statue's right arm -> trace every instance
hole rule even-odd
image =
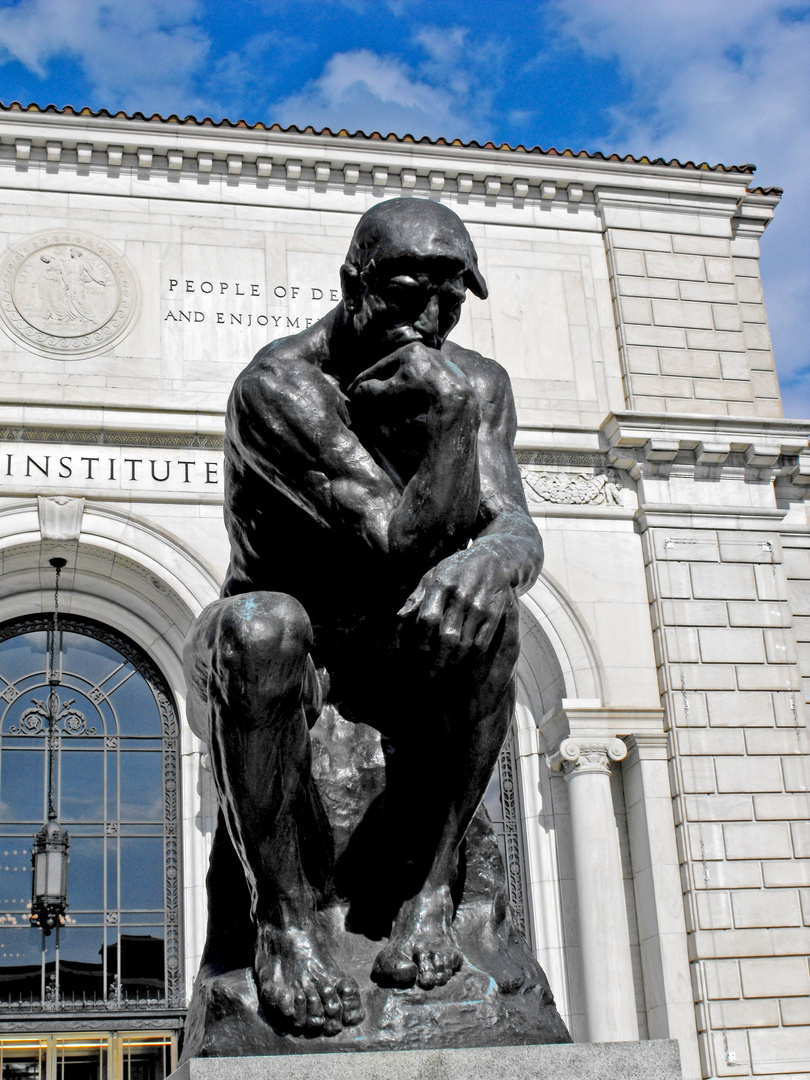
[[[352,533],[375,552],[388,553],[390,519],[401,498],[389,476],[378,466],[349,426],[345,402],[337,384],[307,360],[266,358],[260,363],[254,361],[236,381],[228,407],[228,436],[239,462],[264,478],[324,526]]]

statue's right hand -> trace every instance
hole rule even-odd
[[[421,342],[410,342],[382,359],[358,375],[347,390],[348,397],[355,401],[380,401],[403,398],[422,408],[438,406],[450,410],[466,407],[476,402],[474,390],[467,376],[438,350],[429,347]]]

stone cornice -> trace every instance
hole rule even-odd
[[[749,173],[522,150],[416,142],[405,139],[375,139],[313,132],[277,131],[121,117],[107,117],[21,110],[0,113],[0,158],[21,167],[36,165],[55,170],[97,169],[201,176],[220,174],[230,182],[278,182],[287,185],[327,185],[347,188],[372,187],[378,195],[416,190],[435,194],[482,195],[488,199],[529,199],[542,205],[592,203],[594,188],[604,189],[599,198],[616,197],[620,189],[642,191],[652,205],[672,195],[719,198],[733,208],[756,197],[745,194]]]
[[[619,412],[608,415],[600,427],[608,452],[608,459],[614,467],[627,470],[636,479],[644,473],[644,468],[675,464],[704,467],[736,466],[758,475],[785,473],[799,484],[810,482],[810,422],[767,418],[693,416],[682,414],[651,414]]]

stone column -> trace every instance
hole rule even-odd
[[[589,1040],[593,1042],[638,1040],[639,1036],[621,860],[611,791],[609,761],[620,762],[628,751],[619,738],[569,738],[562,739],[557,750],[548,757],[549,767],[562,771],[568,784],[586,1010]]]

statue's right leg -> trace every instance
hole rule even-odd
[[[251,913],[257,928],[255,971],[262,1004],[291,1025],[332,1034],[363,1019],[358,986],[336,968],[322,939],[317,920],[315,898],[302,861],[302,835],[308,822],[307,789],[310,779],[311,753],[306,714],[317,710],[317,681],[309,655],[312,644],[312,628],[303,606],[286,594],[257,592],[219,600],[203,612],[189,633],[185,653],[191,723],[208,740],[213,773],[224,820],[245,874],[251,898]]]

